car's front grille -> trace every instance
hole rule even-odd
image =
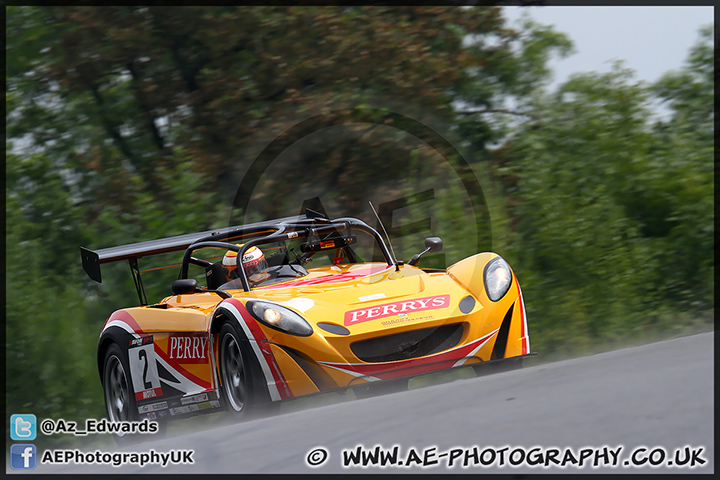
[[[352,352],[361,360],[365,362],[382,362],[403,360],[426,356],[452,348],[458,344],[463,332],[463,324],[451,324],[441,326],[408,331],[386,336],[355,342],[350,345]]]

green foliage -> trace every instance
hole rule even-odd
[[[701,29],[700,39],[691,51],[685,66],[678,71],[668,72],[650,90],[668,105],[670,117],[654,124],[654,133],[660,139],[653,155],[662,166],[664,176],[654,184],[656,196],[664,195],[667,200],[665,225],[667,230],[662,247],[664,261],[663,275],[667,278],[667,294],[676,297],[692,308],[706,308],[714,304],[714,222],[714,133],[714,56],[712,26]]]
[[[507,28],[498,8],[353,7],[129,7],[88,8],[14,7],[9,12],[8,56],[12,57],[8,88],[13,94],[8,129],[11,139],[31,135],[34,143],[78,175],[78,193],[88,199],[103,198],[96,204],[98,211],[117,203],[125,194],[126,183],[115,180],[130,172],[139,174],[145,190],[155,190],[162,199],[163,186],[156,177],[157,167],[168,162],[174,148],[180,147],[192,155],[194,166],[209,175],[210,187],[230,197],[247,168],[250,157],[290,125],[313,116],[359,105],[368,105],[437,119],[440,123],[451,117],[453,101],[473,106],[494,107],[508,94],[527,91],[548,75],[543,65],[549,51],[567,46],[561,35],[528,23],[526,33]],[[339,142],[322,154],[341,156],[347,166],[339,181],[350,178],[359,190],[372,184],[376,175],[367,174],[392,165],[397,172],[407,166],[406,156],[397,156],[392,143],[374,144],[371,138],[360,137],[355,148]],[[317,156],[299,156],[298,168],[306,170],[318,164]],[[486,129],[488,141],[494,135]]]
[[[87,418],[98,418],[103,414],[101,389],[97,380],[97,368],[93,361],[98,325],[83,315],[84,301],[77,274],[60,276],[53,272],[54,245],[60,245],[59,256],[66,245],[49,242],[41,234],[33,236],[22,229],[31,225],[23,217],[23,208],[18,199],[11,196],[6,198],[7,203],[6,218],[6,326],[6,407],[8,412],[32,412],[40,418],[63,416],[66,420],[83,420]],[[48,236],[59,234],[48,229]]]
[[[632,72],[619,64],[608,74],[577,74],[551,95],[538,91],[529,101],[532,117],[496,153],[493,169],[509,199],[512,222],[511,262],[523,283],[529,317],[534,327],[534,349],[568,353],[586,351],[596,345],[656,337],[659,332],[686,332],[707,321],[695,322],[692,317],[713,308],[713,170],[712,103],[712,57],[707,30],[683,70],[668,74],[655,85],[649,86],[634,82]],[[670,119],[657,121],[649,107],[657,95],[669,101]]]

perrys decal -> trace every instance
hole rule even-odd
[[[410,313],[436,309],[445,308],[449,306],[450,294],[428,297],[413,300],[401,301],[353,310],[345,313],[344,324],[346,326],[390,316],[400,315],[405,316]]]
[[[142,337],[141,346],[133,347],[128,349],[128,358],[136,400],[145,400],[163,396],[159,378],[153,340],[152,336]]]
[[[169,343],[168,356],[170,360],[183,364],[193,364],[191,363],[203,364],[208,362],[208,337],[204,335],[177,335],[171,334],[169,337]]]

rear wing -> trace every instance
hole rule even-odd
[[[258,233],[266,230],[271,232],[278,230],[281,223],[306,220],[305,215],[282,218],[278,220],[267,221],[215,230],[211,230],[195,233],[100,249],[94,251],[80,246],[83,268],[90,278],[98,283],[102,283],[101,264],[125,260],[129,260],[131,264],[136,263],[139,258],[177,251],[185,250],[192,244],[199,241],[230,241],[252,233]]]
[[[141,258],[170,252],[186,250],[192,244],[201,241],[222,241],[231,242],[249,234],[265,232],[272,233],[282,228],[282,224],[288,222],[307,221],[308,216],[302,215],[238,226],[234,226],[216,230],[211,230],[154,240],[112,247],[96,250],[80,247],[83,268],[90,278],[98,283],[102,283],[101,265],[107,263],[128,260],[139,299],[142,305],[147,305],[148,303],[141,277],[138,261]]]

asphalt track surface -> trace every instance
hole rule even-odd
[[[240,423],[227,423],[111,451],[142,452],[167,452],[177,449],[192,450],[193,465],[158,466],[39,465],[35,471],[20,472],[7,469],[8,473],[51,473],[238,474],[354,473],[375,474],[398,473],[499,473],[504,474],[549,473],[714,473],[714,332],[710,332],[581,358],[557,362],[367,398],[349,400]],[[536,446],[535,455],[556,449],[579,456],[584,448],[594,452],[580,466],[570,460],[564,468],[550,461],[548,466],[509,465],[508,453],[523,448],[526,454]],[[369,450],[377,446],[389,451],[398,446],[398,461],[407,461],[401,466],[343,466],[343,450],[354,451],[359,445]],[[686,447],[699,453],[695,468],[667,464],[680,450],[684,462]],[[495,462],[487,466],[475,461],[472,451],[480,453],[489,448],[495,448]],[[327,459],[317,467],[307,465],[308,455],[320,447],[327,451]],[[636,460],[647,460],[642,466],[623,464],[636,452]],[[428,457],[428,466],[414,458],[410,450]],[[617,465],[603,447],[618,451]],[[654,467],[647,458],[657,461],[664,451],[666,458]],[[595,450],[600,454],[598,467],[592,467]],[[505,465],[499,465],[501,449],[505,447]],[[448,465],[454,450],[464,452]],[[467,468],[462,466],[465,451],[469,452]],[[81,450],[94,451],[92,442]],[[492,456],[486,452],[484,459],[487,463]],[[515,462],[524,454],[515,452]],[[316,451],[314,459],[324,457]]]

